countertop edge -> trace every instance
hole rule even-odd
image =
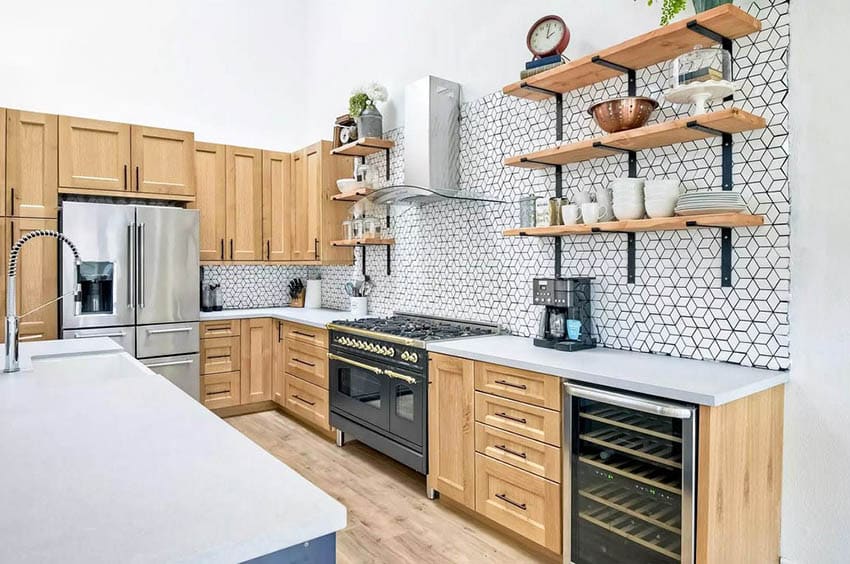
[[[327,324],[337,319],[346,319],[352,316],[351,311],[336,310],[321,308],[316,309],[306,308],[272,307],[274,308],[257,308],[224,310],[213,312],[200,312],[200,322],[210,321],[240,319],[260,318],[264,317],[297,323],[318,328],[326,328]],[[315,319],[321,316],[328,316],[327,321]]]

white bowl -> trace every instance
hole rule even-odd
[[[673,217],[676,204],[676,200],[647,200],[645,207],[647,215],[651,218]]]
[[[673,194],[680,195],[684,192],[684,188],[678,179],[653,179],[646,181],[644,189],[647,195],[664,194]]]
[[[635,178],[623,177],[621,178],[617,178],[613,180],[609,183],[609,187],[613,188],[626,187],[636,187],[643,188],[645,183],[645,179],[641,178]]]
[[[642,204],[638,205],[619,205],[615,203],[612,210],[616,218],[620,220],[627,220],[640,219],[644,217],[644,208]]]
[[[337,186],[340,192],[343,193],[351,192],[363,188],[367,188],[371,186],[368,182],[358,181],[353,178],[343,178],[336,181]]]

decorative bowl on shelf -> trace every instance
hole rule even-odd
[[[645,125],[653,112],[659,105],[657,101],[651,98],[645,97],[632,96],[611,99],[597,103],[590,107],[588,112],[594,119],[601,129],[608,133],[614,133],[620,131],[638,128]]]
[[[371,183],[364,181],[359,181],[353,178],[345,178],[339,179],[336,182],[338,188],[341,193],[345,193],[352,192],[359,189],[364,188],[371,188]]]

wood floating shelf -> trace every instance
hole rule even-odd
[[[335,201],[356,202],[366,197],[375,192],[375,190],[371,188],[362,188],[355,190],[337,194],[331,197],[331,200]]]
[[[583,224],[520,228],[507,230],[502,233],[507,236],[552,237],[578,235],[589,235],[595,233],[631,233],[657,231],[683,230],[695,228],[736,228],[757,227],[763,225],[764,220],[762,215],[727,213],[725,214],[712,214],[636,220],[610,221],[587,225]]]
[[[562,165],[607,157],[633,151],[637,151],[698,140],[720,135],[737,133],[764,128],[766,124],[765,119],[735,107],[722,110],[642,127],[556,147],[521,155],[509,157],[504,160],[504,165],[525,168],[539,168]]]
[[[618,76],[626,69],[637,70],[678,57],[700,45],[705,47],[720,43],[724,39],[736,39],[761,30],[761,21],[731,4],[726,4],[696,15],[692,18],[676,22],[628,40],[624,42],[504,87],[503,92],[508,95],[534,100],[542,100],[554,95],[568,92]]]
[[[392,140],[379,138],[365,137],[354,141],[333,149],[331,155],[357,157],[364,157],[380,151],[387,151],[396,145]]]
[[[331,242],[331,245],[339,247],[349,247],[372,246],[385,246],[394,245],[395,240],[391,238],[360,238],[362,239],[339,240]]]

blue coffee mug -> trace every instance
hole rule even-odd
[[[581,321],[574,319],[568,319],[566,322],[567,335],[569,339],[574,341],[578,340],[581,332]]]

